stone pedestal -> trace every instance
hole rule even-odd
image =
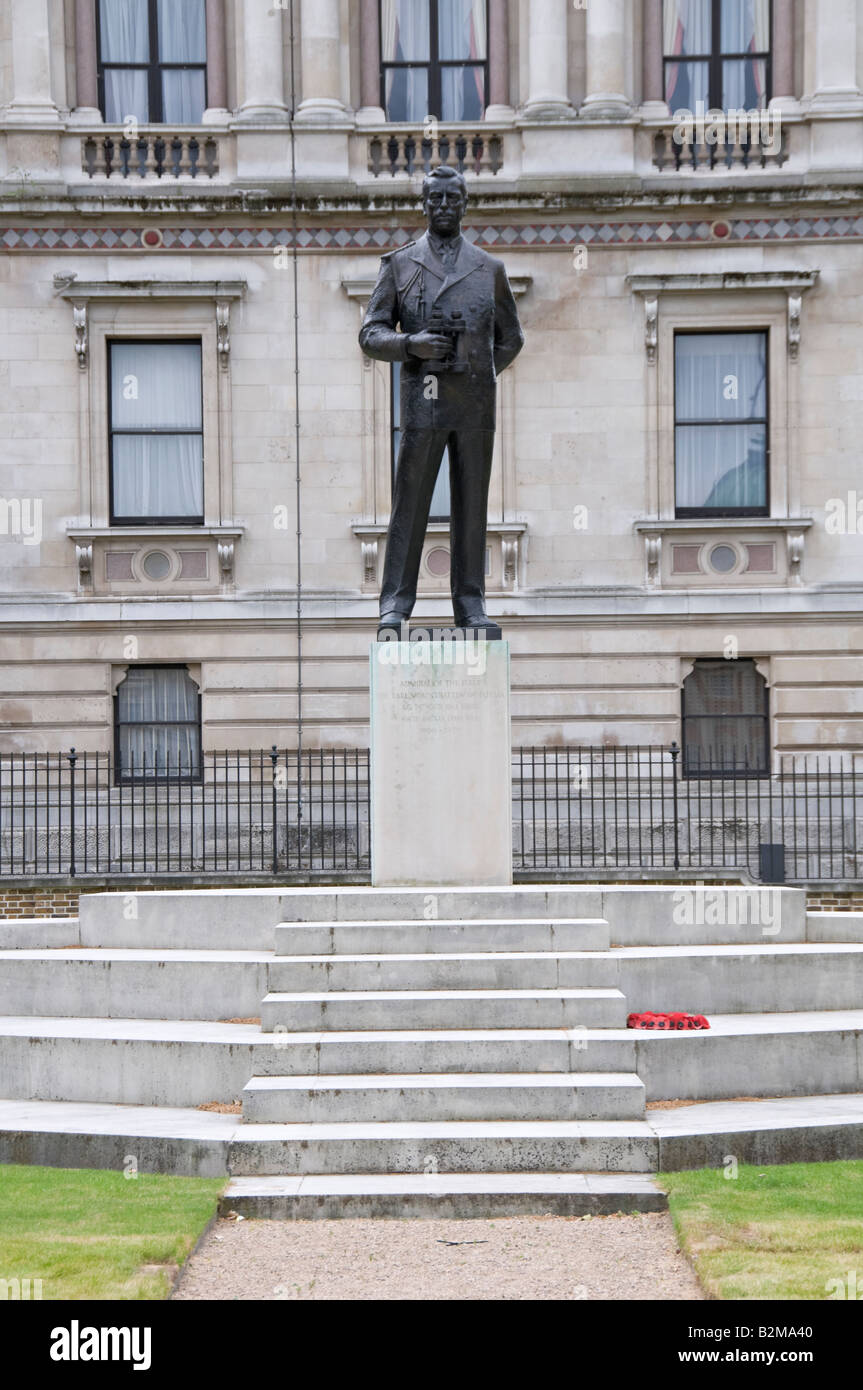
[[[468,886],[509,885],[512,880],[512,835],[508,642],[457,640],[380,641],[371,648],[371,821],[372,883],[377,886]]]

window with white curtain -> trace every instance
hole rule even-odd
[[[389,122],[421,123],[430,115],[446,122],[480,121],[487,103],[487,0],[380,0],[382,74],[382,102]]]
[[[768,337],[767,332],[680,332],[675,335],[675,456],[676,510],[678,517],[768,515],[768,400],[767,383]]]
[[[131,666],[115,695],[115,743],[116,781],[123,782],[150,780],[198,780],[201,775],[201,729],[199,688],[183,666]]]
[[[664,0],[665,94],[672,112],[687,111],[697,114],[699,101],[705,110],[758,110],[766,107],[770,98],[772,11],[771,0]]]
[[[683,771],[687,777],[732,776],[764,776],[770,772],[768,687],[753,660],[696,660],[693,670],[684,680],[682,693]]]
[[[109,346],[109,401],[111,524],[202,524],[204,519],[203,456],[202,359],[200,341],[110,341]]]
[[[434,521],[450,521],[450,497],[449,452],[447,447],[443,455],[431,502],[429,520]],[[395,361],[392,365],[391,390],[392,453],[392,480],[394,485],[401,437],[400,422],[400,378],[401,364]]]
[[[132,118],[143,124],[162,123],[178,126],[200,123],[206,104],[206,39],[205,0],[97,0],[98,28],[98,67],[101,107],[106,123],[123,123]]]

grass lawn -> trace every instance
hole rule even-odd
[[[670,1208],[681,1246],[692,1260],[707,1295],[722,1299],[820,1300],[863,1296],[863,1161],[758,1167],[740,1164],[737,1179],[726,1179],[723,1169],[664,1174],[659,1179],[669,1195]]]
[[[10,1165],[0,1165],[0,1279],[41,1279],[43,1300],[109,1299],[156,1300],[166,1297],[175,1267],[182,1264],[215,1211],[217,1198],[226,1180],[173,1177],[144,1174],[129,1180],[120,1172]]]

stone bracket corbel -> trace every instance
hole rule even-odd
[[[648,364],[655,365],[657,359],[658,337],[658,298],[645,297],[644,303],[645,323],[645,345]]]
[[[805,544],[805,533],[801,531],[787,532],[787,554],[790,579],[797,584],[802,583],[802,566]]]
[[[75,338],[74,345],[80,371],[86,370],[88,362],[89,345],[88,338],[88,314],[86,304],[73,304],[73,319]]]
[[[796,362],[799,358],[801,339],[802,303],[802,293],[789,291],[788,296],[788,347],[790,359]]]
[[[363,570],[363,583],[369,585],[373,585],[377,583],[379,543],[377,537],[361,541],[361,546]]]
[[[520,537],[516,535],[502,537],[502,575],[504,588],[515,588],[518,580]]]
[[[81,593],[93,593],[93,543],[79,542],[76,546],[76,558],[78,574],[79,589]]]
[[[648,584],[656,585],[660,583],[661,579],[662,535],[647,533],[645,537],[645,547]]]
[[[217,300],[216,305],[217,347],[219,365],[222,370],[227,370],[229,364],[230,344],[230,302],[226,300]]]
[[[218,542],[217,549],[220,581],[222,585],[229,586],[233,584],[235,575],[235,543],[232,539]]]

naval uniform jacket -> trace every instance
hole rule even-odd
[[[447,270],[435,253],[427,235],[382,257],[379,274],[360,332],[360,346],[370,358],[401,362],[401,430],[495,430],[496,376],[512,362],[525,342],[504,264],[462,238],[455,264]],[[447,319],[452,310],[460,310],[464,321],[467,370],[461,373],[443,372],[437,376],[437,398],[427,389],[428,361],[407,353],[406,338],[427,328],[433,309],[442,308]]]

